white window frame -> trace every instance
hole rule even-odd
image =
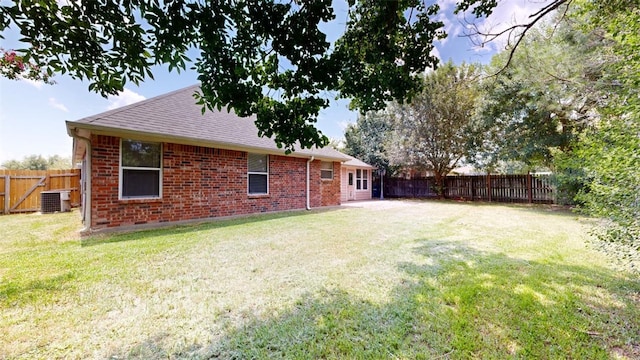
[[[359,191],[366,191],[368,190],[369,178],[369,171],[365,169],[356,169],[356,190]]]
[[[247,156],[247,194],[252,196],[261,195],[269,195],[269,161],[270,159],[268,154],[252,153],[248,153]],[[266,193],[250,193],[250,175],[266,175]],[[258,155],[266,157],[266,172],[257,172],[249,170],[249,157],[252,155]]]
[[[368,187],[369,181],[369,172],[367,169],[363,169],[362,171],[363,175],[362,177],[363,183],[362,190],[366,191],[367,190],[370,188]]]
[[[163,180],[163,143],[149,141],[145,141],[132,139],[125,139],[121,138],[119,145],[119,180],[118,197],[120,200],[141,199],[158,199],[162,198]],[[160,148],[160,158],[159,162],[160,166],[159,168],[145,167],[133,167],[123,166],[122,163],[123,152],[122,145],[123,141],[137,141],[145,143],[157,144]],[[147,171],[152,170],[157,170],[159,173],[158,196],[123,196],[123,182],[124,170],[143,170]]]
[[[320,167],[320,176],[322,180],[332,180],[334,179],[334,175],[333,162],[327,161],[322,161]],[[323,176],[323,172],[327,172],[330,171],[331,175],[330,177],[325,177]],[[324,168],[324,166],[327,166],[328,164],[328,168]]]

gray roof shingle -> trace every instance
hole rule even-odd
[[[346,166],[357,167],[374,169],[374,167],[356,158],[349,155],[345,155],[350,159],[343,164]]]
[[[255,116],[244,118],[239,117],[233,112],[207,110],[203,115],[193,95],[199,88],[198,84],[129,105],[74,121],[67,121],[67,131],[71,134],[77,129],[87,130],[93,132],[120,134],[124,133],[132,135],[139,134],[149,137],[156,137],[177,143],[194,144],[219,148],[241,149],[274,154],[284,154],[284,150],[277,147],[274,140],[258,136],[258,130],[254,123]],[[316,156],[316,158],[337,161],[350,161],[348,156],[330,147],[305,149],[297,147],[291,156],[304,157]]]

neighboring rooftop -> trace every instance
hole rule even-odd
[[[196,104],[194,93],[200,89],[198,84],[162,95],[75,121],[67,121],[67,131],[71,137],[75,133],[87,137],[89,133],[112,134],[123,137],[129,136],[133,138],[137,135],[162,141],[219,148],[261,152],[275,154],[285,154],[285,149],[278,148],[274,140],[258,136],[258,130],[254,123],[255,116],[243,118],[238,116],[233,112],[219,111],[207,111],[202,115],[202,107]],[[320,159],[339,161],[347,161],[351,158],[330,147],[305,149],[297,147],[291,156],[302,157],[314,156]]]

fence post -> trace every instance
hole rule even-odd
[[[5,181],[4,202],[4,208],[3,210],[5,214],[9,214],[10,204],[10,182],[11,176],[9,175],[5,175]]]
[[[487,173],[487,193],[488,201],[491,202],[492,202],[492,196],[491,181],[491,177],[490,173]]]
[[[474,180],[472,176],[470,176],[469,175],[468,180],[470,183],[470,193],[471,201],[475,201],[475,193]]]
[[[528,195],[528,202],[529,204],[533,203],[532,183],[532,175],[528,171],[526,179]]]

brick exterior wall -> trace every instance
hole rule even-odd
[[[333,180],[324,179],[320,179],[320,162],[314,162],[318,169],[314,169],[311,173],[311,180],[314,181],[314,175],[317,177],[321,184],[320,189],[320,206],[330,206],[334,205],[336,198],[340,203],[341,195],[341,181],[340,183],[341,164],[334,162],[333,165]]]
[[[155,223],[161,223],[257,213],[302,209],[306,206],[306,159],[274,155],[269,155],[269,195],[247,195],[247,152],[202,147],[169,143],[163,143],[162,197],[158,199],[119,199],[119,172],[120,138],[100,135],[92,135],[92,159],[91,230]],[[340,162],[334,162],[334,180],[320,180],[320,161],[316,160],[310,164],[310,207],[340,205]]]

